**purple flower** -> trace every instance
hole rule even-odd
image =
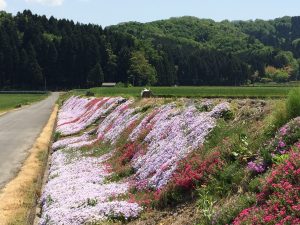
[[[280,133],[283,137],[284,136],[287,134],[287,126],[285,126],[280,129]]]
[[[278,145],[280,148],[284,148],[286,145],[281,139],[278,144]]]
[[[259,173],[261,173],[265,171],[265,165],[262,163],[249,162],[247,166],[247,168],[251,171]]]

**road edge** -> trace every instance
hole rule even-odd
[[[49,148],[52,140],[53,132],[56,123],[56,119],[58,111],[58,105],[56,104],[53,109],[49,119],[46,125],[35,142],[32,148],[30,149],[29,154],[17,176],[6,185],[0,192],[0,220],[2,225],[11,224],[30,224],[33,222],[35,215],[35,210],[39,196],[40,196],[43,178],[48,159]]]

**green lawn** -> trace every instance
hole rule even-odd
[[[287,94],[292,87],[229,87],[217,87],[212,87],[150,87],[154,95],[160,97],[242,97],[263,98],[286,97]],[[93,88],[88,90],[92,92],[97,96],[122,96],[127,97],[131,96],[136,97],[140,96],[140,93],[143,88],[139,87],[122,88],[118,87],[111,88]],[[73,90],[77,94],[85,94],[87,90]]]
[[[20,106],[29,104],[33,102],[39,101],[47,97],[47,94],[0,94],[0,112],[6,111],[11,109],[16,108]]]

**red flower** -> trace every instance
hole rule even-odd
[[[300,224],[300,204],[299,206],[300,198],[300,177],[296,175],[300,166],[300,152],[290,152],[290,158],[283,164],[273,168],[273,170],[267,178],[264,186],[262,192],[257,195],[258,205],[242,211],[232,224],[238,225],[239,224],[262,224],[266,223],[277,224]]]

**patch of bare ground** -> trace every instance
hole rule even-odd
[[[33,220],[35,216],[35,209],[40,193],[42,182],[42,178],[47,160],[49,147],[52,137],[53,130],[55,125],[58,108],[56,105],[47,124],[29,152],[29,156],[25,161],[18,175],[1,190],[0,195],[0,225],[23,225],[30,224]]]

